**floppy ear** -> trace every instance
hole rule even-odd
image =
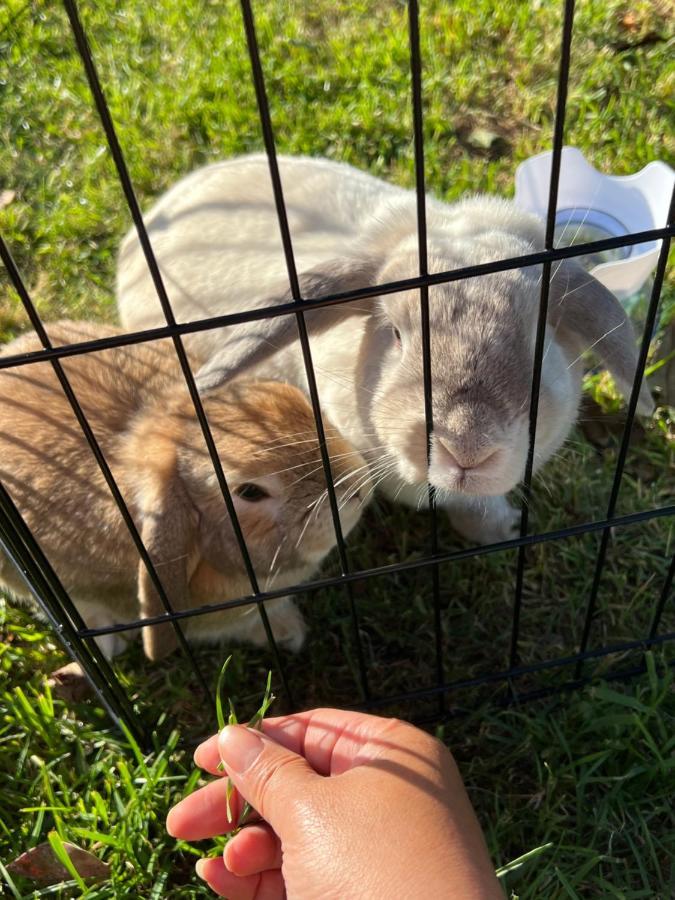
[[[197,373],[197,384],[201,393],[221,384],[264,360],[297,339],[298,335],[295,315],[288,314],[228,328],[224,346]],[[372,284],[378,268],[373,260],[362,258],[345,258],[329,260],[298,276],[302,298],[313,299],[326,295],[345,292]],[[309,335],[322,333],[347,316],[370,314],[373,307],[373,299],[356,301],[358,309],[351,304],[332,306],[308,311],[305,316]],[[291,291],[285,287],[255,306],[269,306],[293,302]]]
[[[612,374],[618,387],[627,399],[631,394],[638,357],[635,334],[628,315],[612,292],[605,287],[573,260],[563,260],[560,265],[553,263],[554,276],[551,281],[551,297],[549,305],[549,320],[563,340],[567,340],[579,354],[591,349],[600,357]],[[641,415],[650,415],[655,407],[644,379],[640,389],[637,410]]]
[[[156,473],[156,483],[143,496],[143,514],[141,536],[173,611],[184,609],[188,606],[189,561],[190,551],[194,543],[194,533],[195,523],[184,488],[176,474],[164,478],[164,473]],[[173,624],[167,623],[147,627],[142,629],[144,651],[148,659],[153,661],[163,658],[179,645]],[[139,560],[138,579],[138,595],[141,619],[164,615],[167,611],[142,560]]]

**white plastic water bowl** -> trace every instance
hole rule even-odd
[[[669,166],[660,161],[654,161],[637,173],[627,176],[607,176],[593,168],[577,148],[563,147],[556,215],[555,246],[568,246],[665,227],[675,174]],[[652,241],[578,257],[581,264],[622,301],[638,293],[656,266],[661,241]],[[550,151],[530,158],[517,167],[515,179],[515,203],[525,209],[546,219],[552,156]]]

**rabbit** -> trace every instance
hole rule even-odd
[[[181,610],[251,594],[251,587],[211,461],[170,340],[127,346],[63,358],[63,367],[123,495],[173,608]],[[104,627],[166,612],[49,362],[40,362],[0,369],[0,477],[89,627]],[[205,392],[203,403],[261,590],[271,590],[308,579],[335,544],[335,533],[328,503],[312,409],[299,388],[274,382],[241,381]],[[344,535],[354,527],[369,496],[369,469],[357,451],[326,422],[326,435]],[[267,640],[256,606],[245,606],[181,620],[186,637],[198,641],[245,640],[261,646]],[[302,616],[289,597],[266,603],[275,637],[297,651],[307,632]],[[63,320],[47,328],[54,344],[79,342],[121,332],[108,326]],[[176,634],[170,622],[141,628],[146,657],[157,660],[176,647]],[[30,591],[0,549],[0,585],[21,601],[30,602]],[[5,345],[1,356],[26,353],[42,346],[32,331]],[[100,648],[109,660],[127,646],[122,633],[98,637]]]
[[[376,486],[389,496],[418,507],[427,504],[427,481],[435,487],[437,504],[447,510],[455,530],[471,541],[490,544],[516,536],[520,516],[504,496],[523,479],[528,454],[530,397],[542,267],[534,265],[429,287],[433,425],[427,461],[419,289],[411,290],[306,312],[321,405],[336,426],[372,464]],[[177,319],[190,320],[292,301],[266,158],[254,155],[206,166],[177,183],[154,206],[144,219]],[[280,156],[279,163],[302,296],[308,299],[419,275],[416,195],[343,164],[319,159]],[[580,400],[583,352],[591,348],[612,373],[621,392],[629,392],[638,358],[632,325],[615,296],[572,260],[553,263],[545,337],[534,463],[535,472],[558,450],[575,421]],[[543,248],[543,221],[504,199],[478,195],[451,205],[427,198],[428,271],[434,273],[521,255]],[[208,360],[198,375],[199,389],[208,389],[236,375],[278,378],[304,388],[306,379],[294,316],[287,315],[192,335],[187,341]],[[120,317],[127,327],[141,330],[164,322],[136,233],[132,232],[124,239],[118,259],[117,295]],[[637,411],[648,415],[653,408],[649,391],[643,382]]]

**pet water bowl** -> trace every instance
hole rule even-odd
[[[665,227],[675,173],[669,166],[660,161],[654,161],[637,173],[627,176],[610,176],[602,174],[590,165],[579,150],[565,146],[562,151],[554,243],[556,247],[570,246]],[[661,241],[650,242],[608,250],[576,257],[582,266],[623,301],[635,296],[647,281],[656,265]],[[546,218],[548,201],[552,154],[550,150],[526,160],[516,170],[515,202],[522,208]]]

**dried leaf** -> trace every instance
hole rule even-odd
[[[509,151],[509,141],[502,133],[485,126],[475,124],[470,121],[459,124],[456,131],[459,142],[470,152],[486,156],[490,158],[498,158]]]
[[[624,29],[631,32],[635,32],[639,30],[641,24],[635,11],[628,11],[622,16],[620,24]]]
[[[12,875],[22,876],[43,884],[50,885],[71,879],[71,875],[56,857],[49,842],[45,842],[27,851],[6,866],[8,870]],[[110,874],[110,866],[87,851],[67,842],[62,842],[76,870],[83,879],[88,880],[102,881],[108,878]]]
[[[0,210],[8,206],[12,203],[16,196],[16,192],[12,190],[4,190],[0,192]]]
[[[494,132],[484,128],[476,127],[467,135],[467,142],[478,149],[489,150],[500,140],[500,136]]]
[[[72,662],[51,673],[48,682],[52,695],[67,702],[77,702],[90,695],[92,691],[90,683],[78,663]]]

